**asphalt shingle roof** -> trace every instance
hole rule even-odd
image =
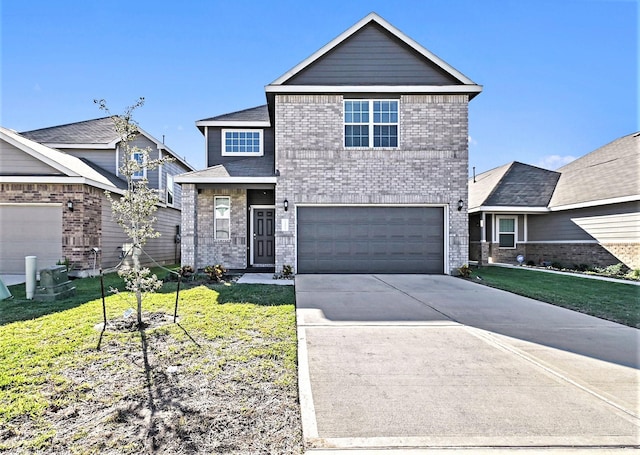
[[[49,144],[107,144],[119,139],[110,116],[96,119],[56,126],[23,132],[19,134],[29,139],[40,143]]]
[[[182,177],[207,178],[245,177],[274,177],[273,161],[251,158],[247,158],[213,166],[201,171],[197,171],[181,174]]]
[[[618,139],[558,169],[561,175],[550,203],[550,207],[554,207],[624,197],[640,195],[640,133],[634,133]]]
[[[640,197],[640,133],[634,133],[618,139],[562,167],[555,172],[518,162],[513,162],[478,175],[468,183],[469,193],[469,208],[473,209],[483,206],[548,207],[550,208],[627,197]]]
[[[560,177],[560,173],[517,162],[512,162],[498,184],[481,205],[492,206],[546,207],[550,200],[557,182]]]
[[[267,104],[255,107],[220,115],[205,119],[199,121],[269,121],[269,114]]]

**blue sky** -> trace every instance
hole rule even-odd
[[[105,98],[113,113],[118,113],[144,95],[147,103],[134,116],[142,128],[160,140],[164,134],[166,144],[200,170],[205,166],[204,139],[193,123],[197,120],[265,103],[264,87],[373,11],[483,87],[485,91],[470,102],[470,171],[475,166],[478,173],[515,160],[551,169],[638,129],[638,4],[637,0],[522,0],[322,1],[229,1],[65,0],[55,1],[7,0],[1,4],[1,58],[0,125],[22,131],[102,117],[92,99]]]

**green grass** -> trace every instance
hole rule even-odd
[[[199,286],[180,290],[179,324],[168,324],[141,332],[119,332],[107,330],[103,335],[94,327],[103,320],[99,278],[88,278],[73,281],[77,288],[76,296],[59,302],[47,303],[24,300],[24,285],[12,286],[13,300],[0,302],[0,428],[6,428],[12,443],[5,443],[0,430],[0,450],[16,450],[37,451],[50,446],[58,428],[52,418],[60,410],[79,403],[99,403],[96,409],[112,407],[125,397],[138,394],[143,386],[140,364],[132,363],[128,356],[139,354],[142,339],[146,366],[147,354],[159,364],[181,366],[187,375],[204,375],[213,380],[229,363],[246,372],[241,379],[258,381],[277,373],[276,386],[295,387],[297,375],[296,360],[295,298],[293,288],[288,286],[256,285],[229,285]],[[143,311],[173,314],[176,283],[167,283],[161,292],[150,296],[143,302]],[[121,317],[126,310],[135,307],[131,294],[124,292],[106,297],[108,320]],[[105,370],[103,374],[138,377],[138,383],[122,383],[116,392],[108,393],[100,388],[101,374],[92,373],[96,368]],[[107,275],[104,286],[120,287],[123,282],[115,275]],[[81,438],[90,429],[79,429],[74,438]],[[152,365],[147,370],[162,370]],[[89,372],[86,377],[77,372]]]
[[[568,275],[562,275],[524,269],[490,266],[472,270],[472,279],[477,282],[545,302],[637,328],[640,327],[640,287],[632,284],[617,283]],[[482,280],[475,279],[478,275]]]

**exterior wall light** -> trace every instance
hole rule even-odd
[[[73,212],[74,210],[74,208],[73,201],[69,200],[67,203],[67,207],[69,211]]]
[[[289,211],[288,210],[289,203],[287,199],[285,199],[283,203],[284,209],[285,211]]]
[[[457,210],[460,211],[462,210],[464,203],[464,202],[461,198],[458,202],[457,206]]]

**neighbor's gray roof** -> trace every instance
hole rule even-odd
[[[88,184],[111,190],[119,189],[123,189],[123,181],[114,175],[85,160],[52,148],[46,146],[38,142],[31,140],[12,130],[0,127],[0,138],[8,142],[29,155],[47,164],[68,177],[82,177],[86,179]]]
[[[37,142],[47,144],[108,144],[119,139],[118,135],[115,130],[111,117],[104,117],[102,118],[45,128],[19,133],[24,137]]]
[[[477,175],[474,179],[470,179],[468,183],[468,196],[469,200],[468,205],[469,209],[480,207],[489,196],[493,190],[510,167],[512,163],[509,163],[504,165],[482,173]]]
[[[554,207],[626,197],[640,196],[640,133],[636,132],[618,139],[558,169],[561,175],[550,203],[550,207]]]
[[[560,174],[556,172],[514,161],[506,165],[476,176],[475,183],[470,178],[469,185],[469,207],[474,208],[482,206],[535,207],[547,207],[552,195]]]
[[[22,136],[39,143],[64,149],[66,145],[82,144],[93,145],[103,145],[115,144],[120,141],[120,137],[116,132],[113,121],[111,116],[68,124],[33,130],[20,133]],[[165,145],[143,130],[142,128],[138,127],[139,133],[158,145],[165,150],[179,162],[189,169],[195,169],[186,160],[178,155]]]
[[[237,121],[247,122],[245,121],[269,121],[269,114],[267,104],[255,107],[220,115],[198,121],[228,121],[230,122]]]

